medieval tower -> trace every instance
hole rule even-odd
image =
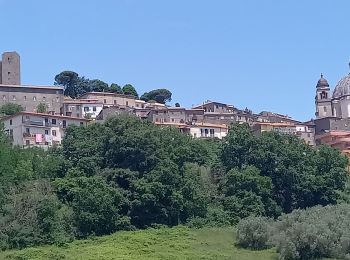
[[[21,84],[20,77],[20,57],[18,53],[16,52],[6,52],[2,54],[2,59],[0,62],[0,84],[9,85],[19,85]]]

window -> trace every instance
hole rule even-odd
[[[114,100],[114,104],[117,104],[116,100]]]
[[[49,134],[49,130],[45,129],[45,135],[48,135]]]
[[[84,112],[89,112],[90,111],[89,107],[84,107]]]
[[[63,128],[66,128],[67,126],[66,120],[63,120]]]
[[[93,106],[93,110],[95,113],[97,109],[96,106]]]
[[[323,108],[324,112],[327,112],[327,107],[325,105]]]
[[[55,136],[56,136],[56,130],[52,130],[52,135]]]
[[[78,117],[80,117],[80,114],[78,113],[75,115]]]
[[[29,134],[30,134],[30,128],[26,128],[26,133]]]
[[[106,99],[104,99],[104,103],[107,103]]]
[[[12,98],[13,101],[17,100],[16,99],[15,95],[13,95]]]
[[[12,73],[8,72],[8,76],[9,75]]]
[[[126,106],[128,106],[128,101],[126,101]]]
[[[12,125],[12,118],[10,121],[10,125]]]
[[[55,125],[56,125],[56,119],[52,119],[52,124]]]
[[[33,96],[33,101],[36,101],[36,96]]]
[[[210,129],[210,136],[213,137],[214,137],[214,131],[215,133],[214,129]]]
[[[26,146],[29,146],[30,145],[30,141],[28,140],[26,140]]]
[[[24,101],[28,100],[27,99],[26,95],[25,97],[24,95]]]

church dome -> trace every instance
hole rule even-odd
[[[321,74],[321,78],[319,79],[316,87],[319,88],[325,87],[329,87],[328,81],[323,77],[323,74]]]
[[[350,95],[350,74],[340,80],[336,86],[333,92],[333,96],[331,96],[335,99],[338,99],[342,97]]]

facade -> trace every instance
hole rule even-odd
[[[54,114],[60,114],[63,101],[64,97],[63,92],[63,88],[54,86],[37,86],[15,85],[6,85],[2,84],[0,87],[0,106],[1,106],[7,103],[14,103],[22,106],[25,111],[32,112],[37,112],[37,107],[40,103],[44,103],[47,107],[47,111]]]
[[[315,100],[316,112],[315,114],[317,119],[329,117],[346,118],[350,118],[350,74],[347,75],[340,80],[335,87],[332,94],[331,94],[329,85],[326,79],[325,79],[321,73],[321,77],[318,82],[316,86],[316,93]]]
[[[254,124],[252,128],[255,134],[259,135],[265,132],[275,131],[283,134],[287,134],[296,136],[301,139],[307,144],[311,146],[315,146],[315,132],[313,126],[312,126],[305,124],[296,124],[285,122],[287,123],[278,123],[262,122],[258,122]]]
[[[191,135],[194,138],[216,138],[221,139],[225,137],[228,133],[228,127],[225,125],[203,123],[197,124],[193,124],[191,125],[182,123],[162,122],[164,123],[156,122],[155,124],[160,126],[175,127],[179,129],[182,133]]]
[[[2,59],[0,62],[0,84],[9,85],[19,85],[21,84],[20,77],[20,57],[18,53],[16,52],[6,52],[2,54]]]
[[[66,116],[71,116],[80,118],[95,119],[99,115],[103,108],[103,103],[96,99],[77,99],[77,100],[69,98],[65,98],[63,105],[63,114]]]
[[[81,118],[36,113],[26,112],[22,112],[14,115],[3,118],[1,120],[4,124],[5,130],[9,136],[13,143],[13,145],[17,145],[22,147],[39,146],[37,147],[47,148],[54,145],[60,145],[66,128],[71,125],[86,126],[89,120]]]
[[[95,99],[102,103],[105,106],[123,106],[132,107],[130,108],[138,107],[142,108],[145,106],[145,102],[141,100],[137,100],[134,96],[114,93],[100,92],[89,92],[80,96],[79,99]]]

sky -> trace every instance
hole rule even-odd
[[[299,120],[308,120],[314,116],[314,100],[316,84],[322,72],[333,90],[339,80],[349,73],[350,49],[350,25],[349,20],[350,0],[282,0],[210,0],[49,0],[0,0],[0,52],[17,51],[21,57],[21,84],[53,85],[55,75],[65,70],[72,70],[90,79],[99,79],[109,83],[132,84],[140,94],[158,88],[166,88],[173,92],[173,103],[178,102],[185,107],[191,107],[209,100],[227,103],[243,109],[247,107],[257,113],[264,110],[288,115]]]

